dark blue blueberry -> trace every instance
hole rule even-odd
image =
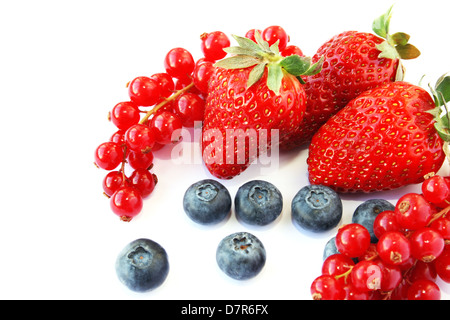
[[[278,189],[271,183],[261,180],[252,180],[241,186],[238,190],[235,197],[235,211],[237,219],[249,224],[263,226],[273,222],[281,213],[283,205],[283,200],[282,195]]]
[[[378,242],[378,240],[374,233],[373,229],[373,225],[374,221],[378,214],[384,211],[390,210],[394,210],[395,206],[386,200],[382,199],[371,199],[364,202],[357,207],[353,214],[352,218],[352,222],[360,224],[367,228],[371,236],[371,242],[374,243]]]
[[[326,244],[324,248],[323,256],[323,260],[326,260],[326,258],[334,254],[336,254],[340,253],[337,248],[336,245],[335,241],[335,237],[332,237]]]
[[[197,223],[206,225],[218,223],[226,218],[230,212],[232,202],[230,194],[226,187],[217,181],[210,179],[205,179],[192,184],[186,191],[183,200],[183,204],[184,210],[191,219]]]
[[[337,226],[341,219],[343,210],[342,202],[339,196],[335,191],[328,187],[320,185],[309,185],[302,188],[294,197],[291,206],[291,212],[293,221],[301,227],[314,232],[321,232],[329,230]]]
[[[245,280],[255,277],[264,267],[266,259],[266,251],[261,241],[255,236],[246,232],[237,232],[225,237],[218,245],[216,253],[216,260],[220,269],[231,278],[238,280]]]
[[[128,244],[119,254],[116,261],[115,267],[118,278],[124,284],[131,290],[141,292],[152,290],[160,286],[164,281],[168,275],[169,269],[168,257],[166,251],[157,243],[148,239],[137,239]]]

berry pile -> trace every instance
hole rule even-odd
[[[95,149],[95,165],[108,171],[103,181],[104,194],[109,198],[112,211],[124,221],[131,221],[143,209],[143,199],[149,196],[153,191],[157,182],[157,176],[152,172],[154,153],[166,145],[180,142],[182,128],[194,127],[196,122],[202,122],[204,118],[205,100],[208,93],[209,81],[215,69],[214,63],[228,55],[223,49],[230,46],[230,39],[220,30],[200,35],[203,57],[195,61],[190,51],[180,47],[171,49],[166,55],[163,62],[165,71],[148,76],[139,76],[127,83],[129,100],[117,103],[108,114],[109,119],[117,129],[107,142],[102,143]],[[295,54],[304,55],[299,48],[288,44],[289,38],[286,32],[279,26],[271,26],[261,31],[255,29],[247,32],[246,37],[255,41],[255,31],[260,32],[264,40],[271,44],[278,43],[282,55],[287,56]],[[128,176],[125,171],[128,166],[133,171]]]
[[[373,220],[373,231],[378,241],[371,242],[371,236],[366,227],[357,223],[352,223],[342,226],[334,239],[337,252],[326,257],[322,266],[322,274],[311,283],[311,294],[313,299],[350,300],[386,299],[405,300],[433,300],[440,299],[440,290],[435,280],[439,277],[445,282],[450,282],[450,213],[450,178],[432,174],[422,183],[422,193],[407,193],[398,200],[394,209],[380,212]]]

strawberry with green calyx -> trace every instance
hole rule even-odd
[[[422,182],[425,175],[439,170],[445,158],[444,141],[450,141],[447,112],[442,115],[441,103],[450,98],[447,84],[433,90],[433,98],[425,89],[399,80],[364,92],[327,121],[312,138],[307,161],[310,184],[320,184],[328,186],[339,192],[369,192],[394,189],[403,186]],[[443,78],[442,82],[450,82],[450,78]]]
[[[202,131],[202,152],[204,163],[211,174],[220,179],[231,179],[242,172],[261,154],[269,151],[273,143],[278,143],[278,139],[289,139],[301,123],[305,109],[306,99],[300,76],[314,74],[320,71],[321,65],[321,60],[312,64],[311,59],[294,55],[284,57],[280,55],[277,42],[270,46],[257,31],[255,35],[256,43],[249,39],[237,36],[233,36],[239,45],[223,49],[232,56],[216,62],[214,71],[211,77],[205,108],[205,114]]]
[[[307,105],[304,118],[295,138],[281,143],[280,148],[291,149],[309,142],[314,134],[330,117],[341,109],[350,101],[365,91],[390,82],[403,80],[404,69],[401,65],[401,59],[412,59],[417,57],[421,54],[416,47],[408,43],[409,35],[400,32],[390,35],[389,30],[392,6],[386,14],[382,15],[373,22],[373,29],[375,34],[371,33],[352,31],[343,32],[333,37],[321,46],[311,60],[314,62],[325,56],[325,58],[321,72],[315,75],[303,77],[306,83],[304,87],[307,95]]]

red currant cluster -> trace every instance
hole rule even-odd
[[[153,166],[154,152],[169,144],[176,143],[181,140],[181,128],[186,127],[193,127],[195,122],[203,120],[204,108],[209,78],[213,71],[213,63],[217,60],[223,58],[227,53],[221,49],[230,45],[229,39],[222,31],[201,34],[201,47],[204,57],[196,61],[188,50],[180,47],[171,49],[166,55],[164,61],[165,72],[153,74],[149,77],[140,75],[127,84],[129,101],[120,102],[114,106],[109,115],[109,119],[117,129],[108,142],[100,143],[95,152],[95,163],[98,167],[109,171],[103,181],[104,194],[109,198],[112,211],[124,221],[129,221],[142,211],[143,199],[151,194],[157,182],[156,175],[150,172]],[[126,163],[133,171],[128,177],[125,173]]]
[[[397,202],[394,210],[381,212],[374,220],[373,230],[378,239],[378,243],[371,243],[369,231],[361,225],[353,223],[345,225],[338,230],[335,240],[336,248],[339,253],[328,256],[322,266],[322,275],[316,278],[311,285],[311,292],[313,299],[352,300],[384,299],[403,300],[440,300],[440,289],[435,280],[439,277],[445,282],[450,283],[450,207],[450,178],[431,174],[422,184],[422,194],[410,193],[403,195]]]

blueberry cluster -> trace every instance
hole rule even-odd
[[[121,282],[133,291],[145,291],[154,289],[163,283],[169,270],[167,253],[160,245],[150,239],[138,239],[127,245],[118,256],[116,264],[116,271]],[[321,232],[330,230],[338,225],[342,217],[343,209],[342,202],[338,194],[328,187],[320,185],[309,185],[300,189],[293,199],[291,205],[291,216],[293,223],[302,229],[314,232]],[[231,278],[238,280],[246,280],[254,277],[260,273],[266,263],[266,251],[262,242],[254,235],[248,232],[236,232],[227,236],[218,244],[216,252],[216,261],[220,269]],[[283,207],[283,198],[279,189],[269,182],[261,180],[252,180],[239,187],[234,198],[234,209],[237,220],[247,225],[264,226],[274,222],[281,214]],[[233,201],[229,191],[224,185],[214,179],[204,179],[194,183],[187,188],[183,198],[183,208],[188,217],[196,223],[204,225],[213,225],[223,221],[230,216]],[[376,199],[364,202],[354,212],[352,222],[360,224],[366,227],[372,237],[376,238],[373,231],[373,221],[380,212],[392,209],[393,205],[385,200]],[[337,252],[335,242],[332,238],[325,247],[324,258]]]

